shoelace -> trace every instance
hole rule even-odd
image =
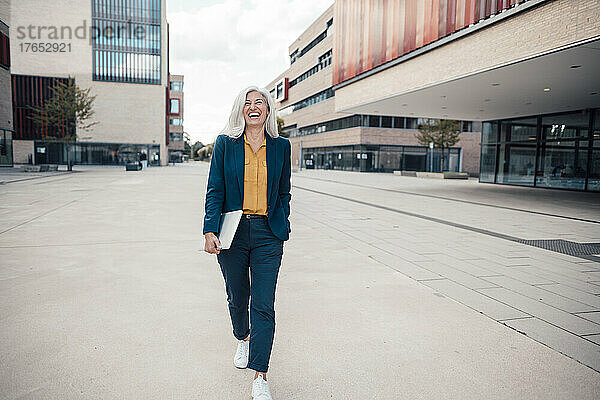
[[[261,379],[257,378],[255,381],[256,383],[258,394],[267,394],[268,392],[268,385],[266,381],[262,378]]]
[[[249,349],[249,346],[244,343],[241,344],[242,350],[242,354],[243,352],[244,358],[247,354]]]

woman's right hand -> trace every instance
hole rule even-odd
[[[204,235],[205,237],[205,244],[204,251],[209,253],[212,254],[219,254],[221,250],[221,245],[219,240],[217,236],[212,232],[208,232]]]

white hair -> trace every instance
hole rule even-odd
[[[243,114],[243,110],[247,94],[253,91],[260,93],[267,103],[267,108],[268,114],[265,123],[265,132],[273,138],[279,137],[274,102],[271,95],[266,89],[253,86],[249,86],[241,91],[235,99],[227,125],[225,127],[221,132],[232,138],[239,138],[244,133],[245,127],[245,119]]]

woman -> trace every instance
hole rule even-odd
[[[252,395],[255,400],[272,400],[266,378],[275,329],[274,303],[277,278],[283,252],[283,243],[288,239],[291,231],[289,222],[290,206],[291,146],[289,140],[278,135],[274,105],[271,96],[266,90],[252,86],[243,90],[236,99],[226,128],[216,139],[212,155],[206,194],[204,223],[205,251],[216,255],[225,281],[228,305],[233,328],[233,334],[239,341],[233,364],[238,368],[250,368],[256,371],[254,377]],[[225,250],[221,249],[218,236],[221,213],[242,209],[243,214],[230,248]]]

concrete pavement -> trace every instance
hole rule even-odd
[[[269,378],[274,399],[506,399],[596,399],[600,393],[598,330],[598,262],[554,252],[489,234],[526,239],[566,239],[579,242],[599,241],[597,195],[550,191],[531,192],[470,182],[436,182],[386,175],[304,170],[293,175],[291,240],[286,242],[277,293],[277,329]],[[252,372],[236,370],[231,363],[235,345],[226,306],[223,282],[215,257],[202,252],[201,228],[207,164],[197,163],[127,173],[121,168],[79,168],[83,173],[11,183],[0,187],[0,344],[0,398],[47,398],[250,399]]]

